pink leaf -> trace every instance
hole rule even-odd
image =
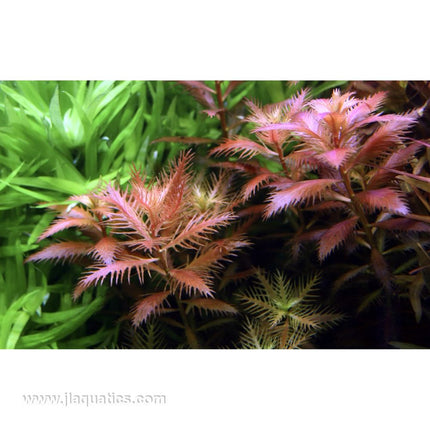
[[[99,231],[101,231],[100,227],[94,219],[91,216],[83,218],[67,217],[62,217],[54,221],[48,229],[38,238],[38,242],[60,231],[74,227],[77,227],[81,229],[93,228]]]
[[[141,322],[146,322],[151,315],[156,315],[161,313],[164,308],[163,303],[170,294],[169,290],[168,292],[163,291],[163,292],[152,293],[140,301],[136,304],[132,313],[133,315],[132,321],[134,326],[138,326]]]
[[[377,110],[383,103],[386,97],[386,92],[378,92],[365,99],[361,100],[361,102],[352,108],[348,113],[348,122],[352,125],[356,124],[367,117],[373,112]],[[378,119],[374,116],[374,120]]]
[[[336,169],[343,165],[347,159],[351,154],[355,152],[354,148],[349,148],[336,148],[332,150],[318,154],[317,157]]]
[[[388,183],[389,181],[393,179],[399,174],[405,174],[399,171],[394,171],[391,169],[396,169],[405,166],[408,162],[422,146],[422,142],[415,142],[405,147],[400,149],[394,153],[384,161],[383,165],[374,169],[373,174],[368,183],[369,188],[376,188],[383,185]]]
[[[366,162],[379,157],[383,157],[391,153],[396,149],[396,145],[402,141],[402,137],[414,120],[404,121],[394,121],[385,123],[381,126],[365,141],[354,160],[354,164]]]
[[[317,199],[321,199],[324,195],[331,187],[333,185],[339,182],[339,180],[333,179],[315,179],[311,180],[308,180],[296,183],[285,190],[274,192],[270,197],[270,202],[267,207],[265,213],[265,217],[267,218],[276,213],[287,208],[288,206],[297,204],[307,200],[312,200],[313,202]]]
[[[108,224],[112,229],[112,233],[129,235],[138,234],[151,244],[151,235],[146,224],[143,220],[144,209],[141,205],[137,205],[129,195],[124,191],[119,190],[109,184],[98,197],[110,205],[110,211],[105,213],[109,219]]]
[[[178,81],[180,84],[188,88],[193,88],[198,89],[202,91],[207,91],[207,92],[215,94],[216,92],[211,88],[205,84],[201,81]]]
[[[285,157],[285,161],[288,166],[297,171],[299,168],[303,167],[310,170],[317,169],[323,164],[320,158],[316,156],[315,151],[309,150],[297,150]]]
[[[143,282],[144,271],[149,270],[150,264],[158,260],[157,258],[132,258],[129,255],[129,259],[116,261],[106,266],[98,265],[91,268],[89,273],[85,274],[78,284],[74,291],[74,299],[78,298],[87,288],[93,285],[101,284],[107,276],[110,276],[110,284],[121,282],[123,282],[124,275],[128,272],[128,282],[130,282],[131,274],[133,269],[137,272],[138,278],[141,283]]]
[[[354,93],[350,92],[346,92],[342,94],[339,89],[334,89],[331,98],[319,99],[312,100],[309,104],[316,113],[323,114],[333,112],[338,112],[342,113],[359,103],[359,100],[353,97]]]
[[[223,95],[223,101],[226,100],[226,99],[231,92],[232,91],[239,85],[244,81],[230,81]]]
[[[160,211],[160,220],[163,222],[169,221],[178,214],[178,211],[183,203],[184,196],[187,190],[187,184],[191,176],[187,173],[192,157],[192,153],[188,151],[182,155],[177,162],[172,164],[170,175],[163,178],[163,187],[162,191],[158,193],[160,197],[157,199],[161,202]]]
[[[404,196],[399,192],[391,188],[380,188],[382,189],[364,191],[356,194],[356,196],[367,210],[371,211],[380,210],[384,210],[404,215],[405,214],[409,213],[409,210],[404,200],[405,200]]]
[[[190,294],[195,290],[202,294],[206,296],[212,296],[213,292],[211,288],[207,284],[203,277],[198,274],[194,271],[189,269],[173,269],[168,272],[176,282],[175,288],[178,287],[182,290],[183,289]]]
[[[263,185],[273,179],[275,179],[280,175],[273,173],[269,172],[265,172],[256,176],[247,182],[242,191],[242,197],[243,201],[247,200]]]
[[[208,298],[194,298],[187,301],[188,308],[187,309],[188,313],[190,309],[195,307],[201,311],[205,311],[210,312],[222,314],[237,314],[238,312],[234,307],[227,303],[223,301],[218,299]]]
[[[181,247],[191,249],[193,249],[200,245],[204,242],[210,240],[210,235],[216,232],[220,228],[224,226],[236,216],[229,212],[218,215],[212,216],[205,214],[194,216],[177,234],[164,248],[165,249]]]
[[[223,260],[228,260],[228,256],[234,254],[239,249],[246,246],[249,246],[249,242],[243,239],[239,235],[231,238],[222,239],[209,243],[186,267],[186,269],[190,269],[199,272],[221,268],[222,266],[220,262]]]
[[[198,81],[179,81],[179,83],[185,87],[191,94],[196,100],[204,106],[210,109],[216,109],[217,107],[214,101],[212,94],[215,94],[215,91],[206,85],[202,82]]]
[[[271,124],[256,128],[256,129],[252,130],[253,133],[263,132],[270,131],[283,131],[281,130],[288,131],[295,131],[297,128],[297,124],[296,124],[292,122],[286,122],[284,123],[279,123]]]
[[[215,148],[210,151],[209,155],[239,155],[239,158],[251,158],[258,154],[272,155],[276,156],[277,153],[260,144],[248,139],[238,137],[240,138],[230,139],[226,141],[222,144]]]
[[[377,227],[382,228],[388,230],[407,231],[430,232],[430,225],[424,222],[417,221],[412,219],[404,218],[393,218],[383,221],[379,222],[375,224]]]
[[[62,242],[53,244],[48,246],[42,250],[28,257],[24,262],[37,261],[47,260],[64,259],[62,260],[70,259],[74,259],[80,256],[87,255],[92,246],[92,243],[82,242],[75,242],[69,241],[67,242]]]
[[[122,248],[122,244],[112,237],[108,236],[103,238],[95,244],[91,251],[91,253],[95,258],[99,260],[103,263],[107,265],[112,264],[116,257],[116,256],[121,249]]]
[[[319,241],[319,249],[318,253],[320,261],[322,261],[337,247],[343,244],[348,237],[353,231],[359,218],[355,216],[344,221],[338,223],[326,230],[326,231],[321,237]]]

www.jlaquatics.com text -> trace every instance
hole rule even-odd
[[[118,394],[113,392],[94,394],[84,394],[78,393],[66,392],[59,394],[24,394],[22,395],[24,403],[28,405],[51,405],[66,406],[79,405],[83,406],[102,405],[163,405],[167,403],[167,399],[166,395],[158,394],[139,394],[135,395],[129,394]]]

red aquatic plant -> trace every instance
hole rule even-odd
[[[307,101],[307,92],[303,91],[293,98],[277,104],[261,107],[252,102],[247,102],[251,112],[247,120],[258,125],[254,130],[255,140],[239,137],[228,139],[211,151],[212,155],[234,156],[238,160],[221,163],[226,167],[245,172],[250,177],[242,191],[243,200],[247,199],[258,189],[263,186],[271,190],[263,210],[263,215],[266,219],[286,209],[291,209],[315,213],[318,218],[307,223],[303,221],[294,238],[295,250],[304,240],[317,240],[319,244],[319,260],[323,260],[336,249],[347,242],[365,246],[371,250],[371,258],[375,274],[385,286],[390,286],[390,275],[387,265],[375,238],[376,229],[372,227],[375,220],[392,218],[394,224],[410,214],[406,193],[399,183],[398,177],[423,144],[407,138],[407,133],[417,120],[417,112],[401,114],[384,114],[378,111],[384,102],[385,94],[380,92],[366,98],[356,98],[353,93],[343,93],[336,89],[330,98]],[[279,169],[275,172],[262,167],[257,161],[262,159],[278,160]],[[343,216],[335,218],[324,215],[330,224],[324,228],[321,215],[337,213]],[[306,225],[321,225],[317,230],[309,230]]]
[[[27,258],[27,262],[46,260],[71,260],[85,256],[93,261],[78,283],[74,291],[75,300],[90,287],[100,284],[108,278],[111,284],[127,284],[137,281],[143,296],[137,300],[132,311],[132,321],[135,326],[160,313],[178,311],[190,345],[196,346],[196,340],[191,332],[184,306],[212,312],[234,313],[235,309],[230,305],[215,298],[214,275],[226,259],[248,243],[239,233],[225,237],[218,233],[236,219],[230,207],[236,199],[229,193],[228,175],[214,176],[202,183],[197,183],[188,171],[192,158],[191,152],[187,152],[172,166],[169,173],[163,173],[159,179],[147,182],[143,173],[133,169],[129,188],[124,190],[113,184],[107,184],[98,191],[88,195],[72,197],[68,207],[55,207],[60,213],[57,218],[38,240],[45,239],[63,230],[77,227],[86,239],[81,241],[65,241],[52,244]],[[152,282],[148,276],[152,274],[156,281]]]

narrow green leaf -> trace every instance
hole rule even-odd
[[[59,130],[60,134],[64,137],[66,137],[66,133],[64,128],[63,119],[61,112],[59,96],[59,89],[58,84],[57,86],[51,100],[49,108],[51,118],[52,122],[57,129]]]
[[[104,297],[98,297],[81,311],[79,314],[63,324],[38,333],[26,335],[20,338],[16,348],[31,348],[40,347],[47,344],[58,341],[62,339],[75,331],[91,317],[95,313],[103,307],[104,301]]]
[[[24,163],[22,163],[12,172],[3,180],[2,179],[2,183],[0,183],[0,191],[6,187],[10,182],[17,174],[22,167]]]
[[[0,330],[0,349],[9,348],[13,348],[16,344],[23,329],[29,318],[43,302],[46,292],[44,289],[39,289],[23,295],[16,300],[9,308],[3,318]],[[28,318],[22,316],[24,311]],[[17,323],[16,327],[12,330],[15,323]]]
[[[87,306],[77,306],[63,311],[51,312],[45,312],[41,314],[43,315],[38,316],[34,315],[31,320],[38,324],[42,324],[46,325],[47,324],[62,323],[67,321],[75,317],[81,313]]]
[[[21,95],[16,91],[8,86],[4,84],[0,84],[0,90],[1,90],[25,109],[28,114],[32,116],[39,121],[46,115],[41,111],[32,103],[25,97]]]

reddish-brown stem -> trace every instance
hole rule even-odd
[[[372,233],[371,228],[366,216],[363,208],[361,204],[358,200],[352,188],[351,182],[349,177],[346,171],[342,167],[339,171],[351,202],[352,208],[354,212],[358,217],[362,225],[370,246],[373,249],[377,249],[377,247]]]
[[[190,325],[181,300],[180,295],[178,290],[176,290],[175,295],[175,296],[177,303],[179,312],[184,326],[186,338],[189,345],[192,349],[198,349],[199,347],[198,341],[196,336],[191,326]]]
[[[281,146],[275,139],[275,145],[281,165],[286,176],[287,178],[289,174],[289,172],[287,166],[285,162],[283,151]]]
[[[359,218],[360,222],[362,225],[367,238],[368,242],[371,247],[372,251],[379,253],[376,243],[371,230],[370,224],[368,221],[361,203],[357,199],[352,187],[350,179],[346,171],[342,167],[339,171],[351,201],[351,208]],[[392,301],[391,297],[392,293],[389,287],[389,284],[385,285],[386,293],[385,313],[384,324],[384,341],[387,343],[395,338],[395,332],[393,316]]]
[[[219,109],[220,109],[219,113],[223,138],[227,138],[228,136],[226,120],[224,106],[222,93],[221,88],[221,82],[219,81],[215,81],[216,92],[218,104]]]
[[[198,349],[199,347],[198,341],[193,329],[190,325],[181,300],[179,290],[176,288],[175,295],[179,312],[184,328],[187,341],[190,347],[194,349]],[[170,266],[167,251],[165,252],[156,252],[157,255],[160,260],[160,264],[166,273],[166,279],[169,285],[173,284],[172,283],[172,279],[169,273]]]

